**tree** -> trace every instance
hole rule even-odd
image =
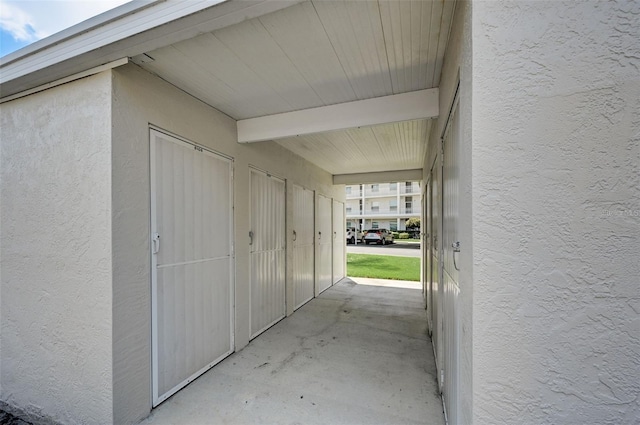
[[[420,228],[421,224],[420,218],[413,217],[408,219],[405,221],[406,228]]]

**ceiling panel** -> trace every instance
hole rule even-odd
[[[328,37],[358,99],[364,99],[392,94],[391,82],[389,72],[384,36],[380,19],[380,12],[376,1],[319,1],[315,0],[313,4],[324,27]]]
[[[260,21],[285,54],[294,64],[305,80],[322,101],[323,105],[330,105],[354,100],[356,96],[341,64],[336,55],[323,26],[311,2],[307,2],[283,10],[279,13],[274,13],[261,17]]]
[[[432,120],[415,120],[405,122],[366,127],[281,139],[277,143],[333,174],[345,174],[371,172],[401,170],[421,168],[426,150],[426,140],[432,124]]]
[[[310,0],[284,9],[147,53],[155,60],[140,65],[235,119],[244,119],[437,87],[454,8],[454,2],[438,0],[410,1],[384,0]],[[420,120],[279,140],[280,144],[333,173],[382,171],[421,168],[430,121]]]
[[[244,64],[252,71],[256,78],[256,83],[261,83],[270,88],[272,92],[286,103],[286,109],[291,110],[305,109],[325,105],[322,101],[271,35],[258,18],[216,32],[215,37]]]

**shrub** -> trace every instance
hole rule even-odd
[[[399,237],[399,232],[395,231],[393,231],[391,232],[394,239],[398,239]]]
[[[405,222],[406,227],[409,228],[419,228],[421,224],[420,218],[414,217],[407,219]]]
[[[398,235],[398,239],[409,239],[409,233],[403,232]]]

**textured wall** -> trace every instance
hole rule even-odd
[[[148,413],[151,405],[150,388],[150,320],[151,316],[149,246],[149,123],[234,158],[235,224],[236,245],[235,332],[236,350],[244,347],[249,341],[249,247],[248,243],[249,219],[249,164],[344,202],[344,186],[333,187],[331,175],[298,157],[275,143],[238,144],[234,120],[135,66],[131,65],[114,70],[113,113],[113,210],[114,292],[114,417],[117,423],[132,422]],[[287,275],[288,313],[293,312],[292,255],[290,249],[287,253]],[[289,246],[292,242],[291,222],[292,190],[287,191],[287,235]]]
[[[474,423],[483,424],[609,424],[636,423],[640,417],[640,241],[640,2],[474,2],[473,7],[473,232],[474,243],[473,400]]]
[[[0,341],[2,348],[0,363],[1,400],[36,416],[43,416],[64,423],[108,423],[112,421],[111,344],[111,228],[110,109],[111,85],[107,74],[100,74],[0,105],[1,134],[0,143],[0,254],[1,280]]]

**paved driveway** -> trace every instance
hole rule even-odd
[[[420,243],[410,244],[405,244],[395,243],[387,246],[359,244],[355,245],[347,245],[347,253],[366,254],[388,255],[397,256],[420,257]]]

